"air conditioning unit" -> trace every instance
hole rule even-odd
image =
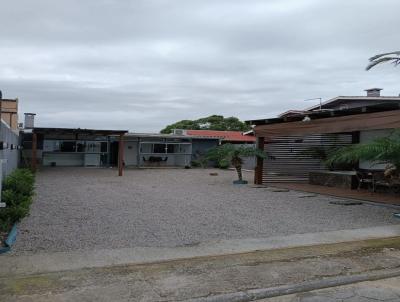
[[[180,129],[174,129],[173,132],[174,135],[186,135],[186,130]]]

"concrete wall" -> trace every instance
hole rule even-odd
[[[242,168],[246,170],[254,170],[256,165],[256,160],[255,156],[251,156],[253,157],[247,157],[243,158],[243,163]],[[252,148],[256,148],[256,145],[254,144],[245,144],[246,147]],[[234,146],[243,146],[240,144],[236,145]]]
[[[394,131],[389,129],[388,129],[384,129],[382,130],[378,130],[360,131],[360,143],[367,143],[377,138],[390,136],[389,135]],[[383,170],[386,168],[387,164],[375,164],[369,161],[360,161],[359,166],[361,169],[378,170]]]
[[[0,152],[0,158],[3,160],[2,169],[3,176],[10,174],[13,170],[17,168],[19,163],[19,151],[17,147],[19,146],[19,136],[17,131],[11,129],[9,125],[8,125],[3,121],[1,121],[0,132],[1,140],[3,143],[3,148]]]
[[[219,142],[218,140],[212,139],[193,139],[192,142],[192,160],[197,160],[204,156],[208,150],[214,147],[218,146]]]

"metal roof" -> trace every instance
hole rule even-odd
[[[324,107],[324,106],[333,104],[337,102],[344,101],[354,101],[358,100],[367,101],[382,101],[382,103],[384,103],[388,101],[400,102],[400,96],[338,96],[336,97],[328,100],[321,103],[321,105],[315,105],[308,108],[303,111],[307,111],[314,110],[320,108],[320,106]]]
[[[36,127],[32,129],[32,132],[40,134],[75,134],[80,133],[78,134],[100,135],[117,135],[124,134],[128,132],[127,130],[113,130],[95,129],[73,128],[54,128],[40,127]]]
[[[353,108],[347,109],[327,110],[298,113],[300,114],[285,117],[253,120],[246,121],[247,124],[252,125],[262,125],[279,123],[283,123],[297,121],[301,121],[307,115],[311,120],[327,118],[331,117],[361,114],[394,110],[400,110],[400,102],[398,103],[384,103],[373,105]]]
[[[217,140],[220,138],[214,137],[200,136],[184,135],[170,134],[150,133],[131,133],[133,132],[125,134],[127,135],[124,136],[128,138],[131,137],[138,137],[143,138],[147,137],[154,138],[163,138],[182,139],[189,139],[187,138],[194,139],[212,139]]]

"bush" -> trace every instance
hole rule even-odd
[[[223,169],[228,169],[230,166],[230,164],[229,160],[224,159],[220,159],[222,160],[218,161],[217,166],[218,168]]]
[[[0,230],[5,231],[14,223],[19,221],[23,218],[28,215],[34,192],[34,174],[30,170],[24,169],[17,169],[3,180],[2,202],[6,203],[6,208],[0,208]]]

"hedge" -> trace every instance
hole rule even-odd
[[[17,169],[5,178],[3,182],[1,201],[7,204],[5,208],[0,208],[0,231],[7,231],[14,223],[19,221],[23,218],[28,215],[34,192],[34,182],[35,180],[34,175],[29,169]]]

